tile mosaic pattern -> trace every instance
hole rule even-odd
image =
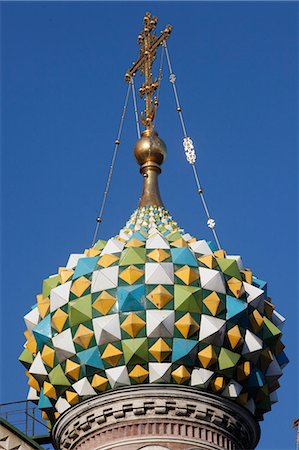
[[[53,423],[64,411],[81,401],[110,389],[143,383],[171,383],[188,385],[234,400],[248,409],[260,420],[276,401],[276,391],[283,368],[288,362],[281,339],[281,330],[285,319],[276,311],[267,293],[267,283],[253,276],[251,270],[244,268],[240,256],[228,256],[224,250],[216,250],[211,243],[194,238],[182,230],[164,208],[150,206],[137,209],[117,236],[105,242],[101,240],[82,254],[72,254],[65,267],[60,267],[58,273],[44,280],[41,294],[37,296],[37,302],[25,317],[27,341],[19,358],[27,370],[29,389],[28,399],[36,401],[45,418]]]

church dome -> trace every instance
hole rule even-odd
[[[58,274],[44,280],[42,292],[37,298],[37,303],[25,317],[27,328],[25,349],[19,359],[26,366],[30,389],[28,398],[37,401],[44,417],[53,422],[62,413],[73,405],[109,390],[142,383],[170,383],[187,385],[231,399],[246,407],[260,420],[276,400],[275,391],[279,385],[278,380],[287,361],[281,341],[281,330],[284,320],[275,310],[267,293],[267,285],[244,267],[240,256],[229,256],[222,250],[216,250],[211,243],[196,239],[179,227],[163,206],[148,206],[138,208],[118,235],[105,242],[101,240],[81,254],[72,254],[65,267],[60,267]]]

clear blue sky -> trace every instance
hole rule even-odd
[[[284,338],[290,362],[281,381],[279,401],[261,424],[263,434],[258,449],[294,449],[295,433],[290,424],[298,413],[298,367],[297,212],[297,122],[298,2],[205,3],[201,2],[117,3],[2,2],[2,229],[3,237],[2,282],[2,402],[25,399],[27,391],[25,372],[17,360],[23,344],[23,316],[35,301],[35,294],[40,292],[42,279],[56,272],[58,267],[64,265],[70,252],[81,252],[91,243],[99,202],[102,195],[114,145],[126,88],[122,75],[138,55],[137,37],[146,9],[159,16],[160,30],[169,22],[174,27],[169,46],[188,131],[197,146],[198,169],[223,247],[231,254],[241,254],[246,266],[252,268],[256,275],[269,281],[269,291],[279,312],[287,317]],[[196,191],[190,168],[184,160],[181,131],[165,66],[157,128],[169,149],[160,183],[163,200],[181,226],[199,238],[211,238]],[[141,187],[141,178],[133,158],[132,148],[136,139],[132,108],[128,114],[100,237],[106,238],[117,233],[136,206]]]

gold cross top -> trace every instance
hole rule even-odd
[[[152,73],[152,65],[155,60],[158,47],[167,39],[171,32],[172,28],[169,24],[158,38],[155,34],[155,30],[158,19],[156,16],[152,16],[148,11],[144,17],[143,21],[144,23],[144,27],[138,37],[138,42],[140,46],[140,54],[139,58],[127,72],[125,76],[126,81],[131,82],[132,78],[139,69],[144,74],[145,80],[139,90],[141,98],[145,97],[145,111],[141,115],[141,121],[150,135],[152,128],[158,102],[153,99],[153,95],[159,86],[159,82],[157,79],[153,80]]]

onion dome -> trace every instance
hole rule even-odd
[[[279,385],[278,380],[287,361],[281,341],[281,330],[284,320],[275,308],[267,294],[267,284],[244,267],[240,256],[232,256],[218,250],[209,242],[198,240],[180,228],[165,208],[160,206],[145,206],[136,210],[119,234],[106,242],[101,240],[81,254],[72,254],[65,267],[60,267],[59,272],[43,281],[42,293],[37,296],[37,303],[25,317],[27,328],[25,349],[19,358],[26,368],[30,386],[28,399],[36,401],[44,416],[52,422],[63,412],[77,403],[111,389],[143,383],[169,383],[189,385],[233,400],[246,407],[260,420],[276,400],[275,392]]]
[[[36,402],[43,413],[43,417],[53,424],[58,417],[74,405],[110,390],[143,384],[185,385],[229,399],[245,407],[260,421],[276,400],[276,391],[283,368],[288,361],[281,340],[284,319],[275,309],[267,292],[267,283],[253,275],[252,271],[244,266],[240,256],[230,255],[210,242],[193,236],[180,227],[162,204],[157,181],[166,152],[166,146],[151,126],[151,120],[146,120],[147,128],[135,146],[135,154],[144,181],[143,192],[139,205],[119,234],[106,241],[100,240],[81,254],[71,254],[66,265],[59,268],[58,273],[44,280],[36,303],[24,318],[27,327],[25,348],[19,358],[27,370],[29,389],[28,399]],[[194,152],[189,139],[186,154],[194,162]]]

